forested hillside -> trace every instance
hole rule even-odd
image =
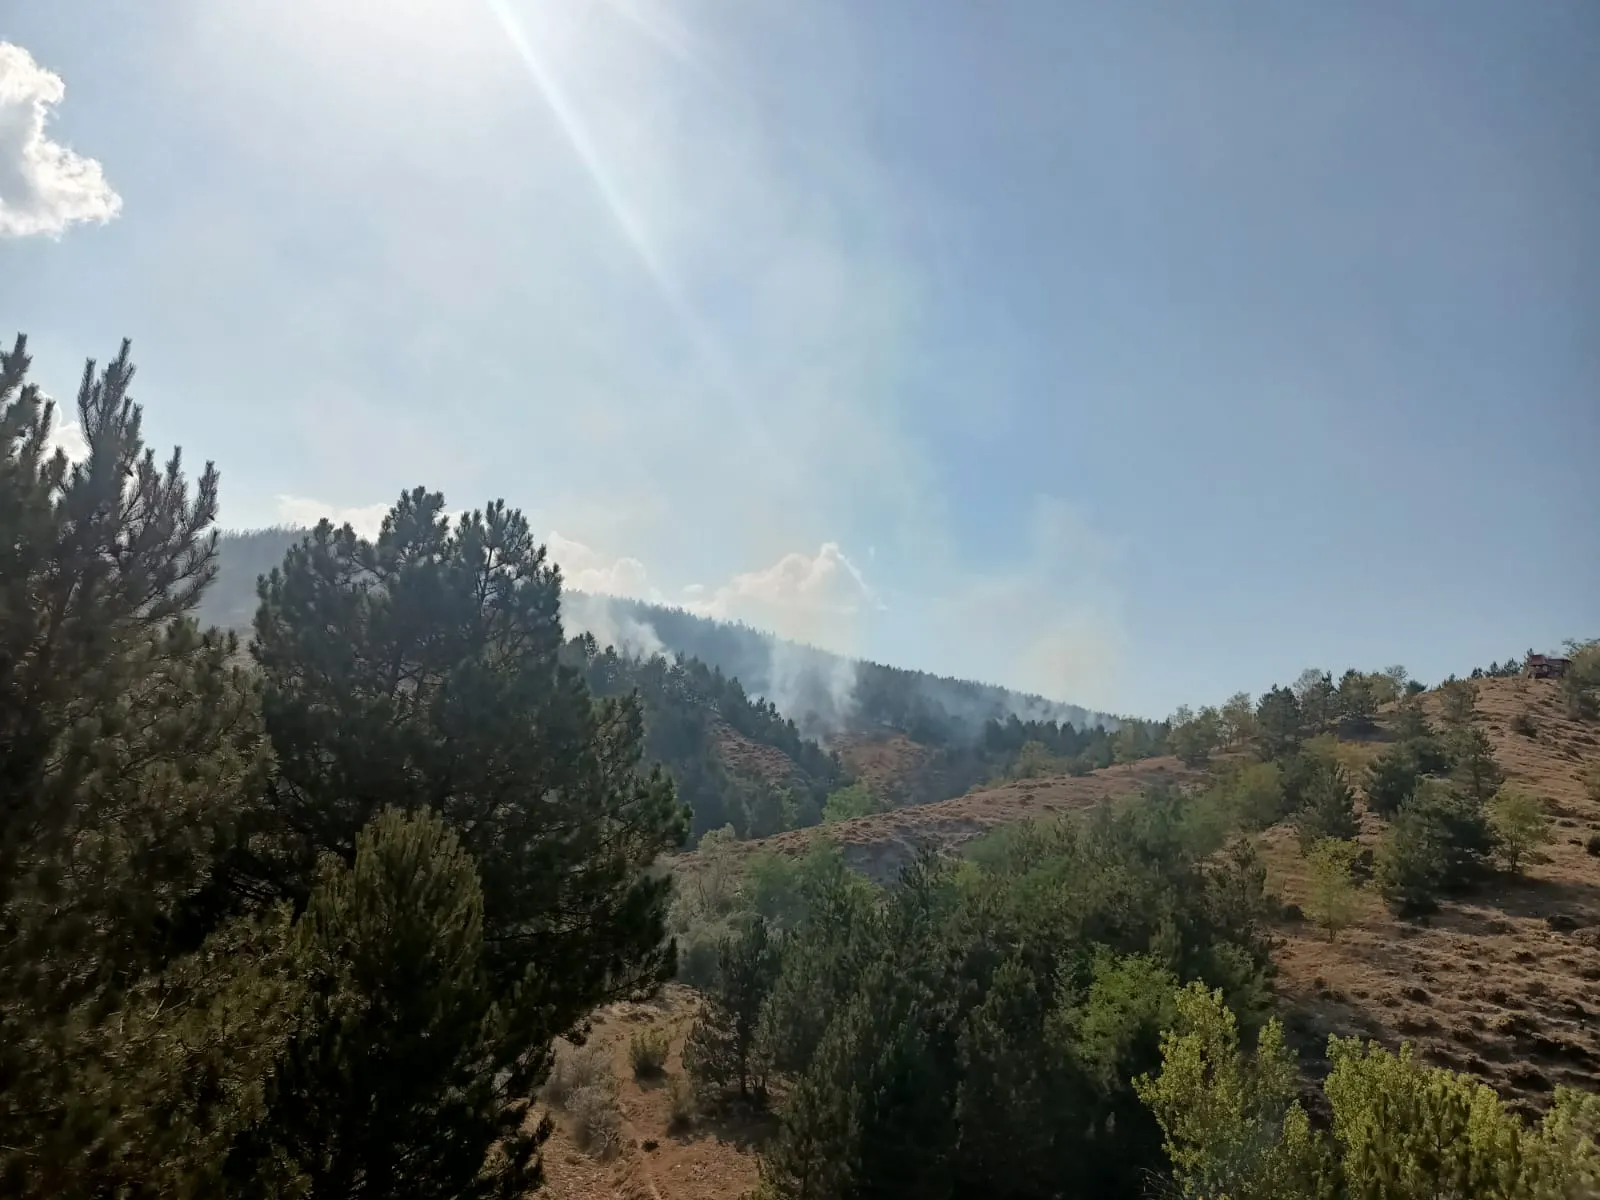
[[[259,594],[248,645],[194,616],[215,577],[219,475],[145,450],[127,345],[103,370],[87,367],[77,405],[88,453],[78,465],[47,447],[51,416],[20,337],[0,368],[0,1195],[24,1197],[488,1198],[833,1200],[1106,1197],[1579,1200],[1600,1194],[1600,1050],[1592,1020],[1600,1005],[1600,642],[1575,642],[1561,679],[1453,679],[1427,689],[1398,670],[1305,673],[1293,685],[1105,733],[1013,719],[982,724],[970,754],[1008,767],[998,787],[889,813],[863,778],[834,789],[844,769],[776,711],[703,663],[630,659],[564,633],[561,580],[520,513],[497,501],[457,519],[424,487],[400,496],[376,540],[324,524],[287,548]],[[822,834],[750,840],[718,827],[685,859],[691,817],[674,779],[713,742],[773,784],[782,806],[821,801]],[[748,822],[774,801],[742,801]]]
[[[694,658],[726,676],[739,679],[747,694],[771,700],[809,736],[825,739],[836,733],[871,734],[887,730],[900,731],[927,745],[947,745],[975,741],[986,722],[1015,716],[1024,722],[1053,723],[1087,729],[1100,724],[1113,733],[1120,725],[1118,717],[996,686],[845,658],[817,648],[793,643],[741,624],[715,620],[680,609],[619,597],[585,597],[574,593],[568,605],[580,614],[600,603],[611,629],[634,632],[634,644],[617,647],[637,655],[659,648],[668,655]],[[202,620],[227,628],[247,630],[256,608],[255,578],[281,563],[284,553],[307,531],[288,528],[226,532],[219,541],[218,578],[199,609]]]
[[[1010,774],[1035,774],[1053,767],[1082,771],[1151,754],[1161,737],[1161,726],[1129,721],[993,686],[848,659],[738,625],[622,598],[568,595],[568,611],[589,615],[621,644],[607,644],[570,621],[568,660],[582,669],[596,694],[621,696],[637,690],[642,704],[647,759],[664,765],[692,810],[692,836],[729,824],[739,836],[758,837],[821,822],[829,794],[855,781],[863,788],[841,804],[882,808],[936,802]],[[197,610],[202,621],[246,633],[255,614],[257,578],[277,567],[308,531],[278,528],[225,534],[219,539],[217,578]]]

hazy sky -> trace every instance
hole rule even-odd
[[[1404,664],[1424,680],[1600,629],[1600,13],[1596,0],[1124,4],[926,0],[8,0],[0,33],[0,333],[29,332],[41,383],[69,399],[82,363],[132,336],[150,436],[222,467],[224,524],[244,527],[335,514],[370,523],[401,489],[423,482],[464,507],[501,495],[526,510],[578,586],[680,602],[893,663],[993,680],[1077,703],[1152,716],[1293,677],[1302,667]]]

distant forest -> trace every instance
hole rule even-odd
[[[929,745],[947,745],[980,740],[985,724],[1015,715],[1023,722],[1055,723],[1083,730],[1098,725],[1113,733],[1122,722],[1115,716],[1005,688],[864,661],[853,662],[824,650],[787,641],[742,624],[717,621],[682,610],[619,597],[584,597],[604,602],[618,627],[640,626],[653,632],[669,655],[692,657],[724,675],[738,679],[749,694],[776,701],[809,737],[836,732],[898,731]],[[256,607],[255,579],[281,563],[285,552],[306,531],[283,527],[223,534],[220,545],[218,579],[201,606],[201,620],[247,632]],[[853,675],[853,686],[841,692],[839,681]]]
[[[691,836],[730,825],[740,837],[757,837],[821,822],[830,795],[857,782],[829,745],[836,739],[904,735],[928,751],[914,771],[868,802],[872,808],[939,801],[1000,777],[1035,773],[1050,765],[1082,772],[1113,762],[1112,734],[1128,725],[1140,746],[1123,750],[1126,758],[1155,751],[1160,729],[1133,722],[994,686],[847,659],[813,647],[788,642],[741,624],[714,621],[685,611],[631,600],[568,593],[567,659],[597,696],[640,695],[645,759],[663,764],[692,812]],[[273,528],[221,536],[217,577],[198,610],[201,621],[248,634],[258,603],[255,580],[278,566],[305,530]],[[588,623],[626,642],[616,647],[583,627]]]

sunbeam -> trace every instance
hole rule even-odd
[[[621,233],[677,321],[726,406],[730,419],[740,425],[777,464],[786,462],[766,426],[757,420],[730,362],[696,316],[655,245],[644,222],[627,201],[589,131],[554,72],[549,67],[506,0],[484,0],[526,68],[541,97],[555,117],[560,130],[590,178]]]

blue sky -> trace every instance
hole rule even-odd
[[[993,680],[1091,706],[1154,715],[1292,678],[1302,667],[1403,664],[1424,680],[1600,628],[1600,9],[1592,0],[1180,4],[811,0],[168,0],[160,4],[58,0],[8,9],[0,91],[0,324],[30,332],[40,381],[68,395],[83,360],[133,336],[151,438],[222,466],[224,523],[244,527],[331,513],[368,523],[402,488],[424,482],[465,507],[501,495],[527,511],[577,585],[678,602],[889,662]]]

